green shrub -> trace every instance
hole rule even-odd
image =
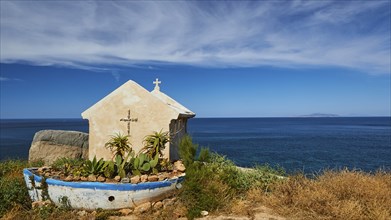
[[[232,197],[230,190],[228,185],[223,182],[216,173],[213,167],[206,165],[202,163],[195,162],[189,166],[186,170],[186,180],[185,180],[182,192],[180,193],[180,197],[182,201],[186,206],[188,210],[187,218],[192,219],[199,216],[202,210],[212,211],[225,206]]]
[[[276,170],[267,165],[263,166],[259,166],[253,169],[240,169],[230,160],[224,156],[214,153],[210,153],[208,149],[202,147],[197,159],[196,154],[198,146],[194,144],[188,135],[181,140],[179,151],[180,155],[186,166],[186,177],[183,189],[180,194],[181,199],[188,209],[187,217],[190,219],[200,216],[201,210],[214,211],[218,209],[223,209],[229,206],[233,198],[238,198],[244,196],[246,192],[252,188],[258,188],[267,191],[270,185],[281,178],[280,176],[285,172],[280,170]]]
[[[183,161],[184,165],[187,167],[193,163],[195,159],[197,150],[199,145],[193,144],[192,139],[191,137],[187,135],[182,138],[179,145],[179,153],[180,157]]]
[[[39,167],[44,165],[43,161],[37,161],[30,163],[24,160],[6,160],[0,162],[0,178],[4,176],[18,174],[22,174],[22,170],[27,167]]]
[[[2,216],[10,209],[15,205],[18,204],[25,208],[30,208],[31,206],[31,201],[21,172],[20,176],[4,176],[0,178],[0,217]]]

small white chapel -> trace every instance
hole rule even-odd
[[[94,157],[108,160],[112,158],[112,152],[105,147],[105,143],[109,141],[112,135],[119,133],[123,135],[129,135],[129,140],[133,149],[137,152],[143,147],[143,141],[146,136],[151,134],[155,131],[170,132],[171,143],[167,144],[164,153],[164,157],[174,160],[179,159],[178,149],[179,141],[187,133],[187,120],[195,116],[194,113],[167,95],[160,91],[160,82],[157,78],[153,83],[155,84],[154,90],[150,92],[132,80],[128,81],[86,110],[81,114],[83,119],[88,119],[89,123],[89,160]]]

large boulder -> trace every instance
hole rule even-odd
[[[86,133],[74,131],[52,130],[43,130],[36,133],[32,142],[29,152],[29,161],[33,161],[42,159],[48,165],[55,161],[56,159],[64,157],[71,158],[88,158],[88,134]]]

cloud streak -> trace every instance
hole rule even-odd
[[[390,74],[390,1],[335,2],[331,1],[243,2],[172,2],[90,1],[86,2],[62,1],[1,1],[1,63],[28,62],[37,65],[63,65],[78,68],[99,68],[105,65],[149,65],[154,63],[179,64],[212,67],[246,67],[271,66],[297,68],[309,68],[322,66],[350,68],[374,74]]]
[[[14,78],[0,77],[0,82],[11,81],[23,81],[20,79]]]

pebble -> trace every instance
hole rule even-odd
[[[98,182],[105,182],[106,178],[102,176],[99,176],[97,179]]]
[[[140,176],[134,176],[132,177],[131,177],[130,181],[132,184],[136,184],[140,182]]]
[[[153,205],[153,207],[156,211],[157,210],[161,209],[163,206],[163,202],[159,201],[157,202]]]
[[[147,182],[148,178],[148,175],[142,175],[141,178],[141,182]]]
[[[124,177],[124,178],[121,179],[121,183],[129,183],[130,182],[129,178]]]
[[[50,200],[47,200],[43,201],[36,201],[32,202],[32,208],[43,207],[43,206],[47,206],[51,204],[51,201]]]
[[[114,179],[115,181],[119,182],[121,179],[121,177],[119,176],[115,176]]]
[[[87,179],[87,180],[91,182],[95,182],[96,180],[96,176],[94,175],[89,175]]]
[[[136,207],[135,206],[134,213],[137,214],[141,214],[146,212],[150,210],[151,208],[151,203],[149,202],[145,203],[144,203]]]
[[[80,216],[84,216],[88,213],[84,210],[80,210],[82,211],[78,211],[77,214]]]
[[[207,216],[209,214],[208,211],[204,211],[206,210],[202,211],[201,212],[202,217],[203,216]]]
[[[147,178],[149,182],[155,182],[159,180],[158,176],[156,175],[150,175],[152,176],[148,176],[148,178]]]
[[[119,212],[123,215],[128,215],[132,213],[134,211],[131,209],[126,209],[128,208],[119,210]]]
[[[184,172],[186,169],[182,161],[181,160],[177,160],[179,161],[174,162],[173,166],[174,168],[174,170],[178,170],[180,172]]]

